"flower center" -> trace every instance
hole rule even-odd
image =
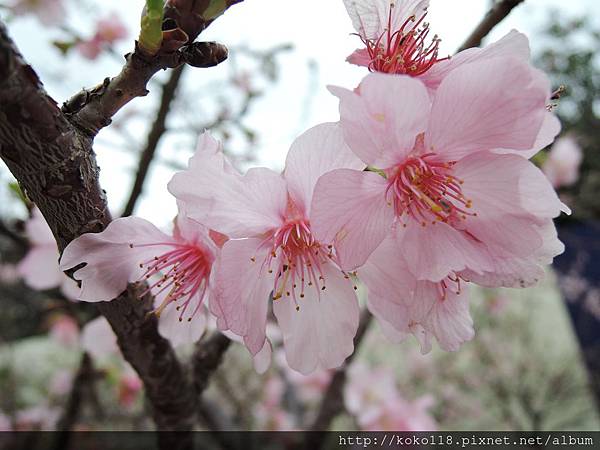
[[[159,243],[138,245],[130,244],[130,248],[138,247],[170,245],[173,249],[139,264],[145,271],[138,281],[147,281],[151,283],[142,296],[150,292],[157,295],[168,290],[167,296],[154,312],[158,315],[171,303],[182,301],[176,308],[180,313],[179,320],[182,321],[191,302],[196,297],[198,300],[193,310],[189,312],[188,321],[197,313],[202,304],[202,300],[208,288],[208,282],[211,270],[212,260],[204,249],[196,245],[171,243]]]
[[[392,10],[395,4],[391,3],[387,29],[376,39],[362,39],[367,49],[371,61],[368,67],[372,71],[395,74],[407,74],[411,76],[418,76],[423,74],[436,63],[447,59],[449,57],[438,59],[439,46],[441,39],[435,34],[429,45],[425,43],[430,32],[429,23],[423,21],[428,13],[426,10],[417,21],[414,15],[408,18],[398,30],[392,31]]]
[[[270,251],[263,265],[268,272],[276,274],[274,284],[272,298],[278,300],[284,296],[291,297],[296,304],[296,309],[299,310],[298,298],[304,298],[306,289],[311,288],[316,290],[319,294],[326,289],[326,281],[323,269],[325,264],[333,257],[332,246],[325,247],[315,240],[311,232],[309,222],[302,219],[288,221],[268,237],[263,245],[269,246]],[[255,262],[255,258],[251,259]]]
[[[403,163],[390,170],[388,174],[388,185],[386,191],[386,198],[389,204],[393,206],[397,217],[401,218],[405,215],[420,222],[422,226],[440,221],[454,225],[470,216],[478,215],[468,210],[472,209],[472,202],[463,195],[461,186],[464,182],[453,175],[452,170],[455,162],[445,162],[438,159],[436,154],[428,153],[423,155],[410,158]]]

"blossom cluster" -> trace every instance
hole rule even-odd
[[[357,290],[364,286],[368,294],[367,307],[394,342],[414,334],[424,352],[430,351],[434,338],[443,350],[454,351],[474,336],[468,297],[469,282],[488,287],[526,287],[534,284],[544,275],[544,266],[563,250],[552,220],[568,208],[559,200],[547,177],[528,159],[551,143],[561,128],[552,110],[550,83],[544,74],[530,65],[528,38],[514,30],[488,47],[468,49],[450,58],[438,58],[438,36],[428,43],[427,0],[344,0],[363,47],[352,54],[348,61],[367,67],[370,72],[355,89],[329,87],[340,103],[340,122],[319,124],[298,137],[289,149],[283,174],[264,168],[253,168],[241,175],[223,154],[222,145],[207,132],[200,136],[197,149],[186,170],[175,174],[168,187],[180,207],[172,235],[167,235],[142,218],[117,218],[102,233],[82,235],[65,249],[60,263],[63,271],[87,263],[73,274],[81,283],[81,301],[111,301],[130,283],[145,282],[157,299],[156,314],[171,316],[191,340],[199,338],[205,315],[204,304],[216,318],[218,328],[239,336],[253,356],[270,356],[271,344],[265,331],[271,311],[280,327],[288,365],[302,373],[340,366],[352,352],[360,311]]]

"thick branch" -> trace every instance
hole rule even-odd
[[[346,360],[343,366],[336,370],[324,395],[321,403],[317,417],[310,428],[310,431],[327,431],[335,417],[344,410],[343,391],[347,378],[347,370],[358,351],[358,349],[365,335],[372,318],[371,314],[366,310],[362,313],[357,333],[354,339],[354,351]],[[318,448],[314,440],[320,438],[318,433],[308,434],[307,441],[310,441],[306,447],[308,449]]]
[[[501,0],[494,5],[459,49],[461,51],[473,47],[480,46],[482,41],[494,27],[507,17],[514,8],[525,0]]]
[[[157,115],[149,133],[147,143],[141,155],[136,176],[130,196],[122,215],[127,216],[131,215],[142,192],[143,186],[160,140],[166,129],[166,122],[172,102],[175,97],[177,88],[179,84],[185,66],[183,65],[173,70],[169,79],[163,87],[161,100]]]
[[[193,364],[194,385],[197,397],[200,397],[208,386],[210,378],[221,363],[224,355],[231,343],[231,340],[222,334],[217,332],[208,339],[199,343],[193,356],[192,364]]]
[[[7,33],[5,26],[0,21],[0,155],[27,195],[39,207],[54,235],[61,251],[72,240],[84,233],[102,231],[111,220],[104,193],[98,182],[98,169],[92,147],[91,137],[73,127],[55,103],[46,93],[33,69],[25,62]],[[140,300],[140,288],[132,287],[112,302],[100,303],[99,308],[109,321],[117,336],[123,354],[136,370],[144,382],[145,390],[157,428],[163,430],[192,430],[196,399],[190,395],[191,387],[169,343],[158,334],[156,317],[146,315],[152,308],[150,297]]]

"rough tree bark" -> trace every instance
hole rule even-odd
[[[189,43],[174,51],[170,49],[149,58],[138,50],[126,56],[126,64],[119,75],[90,90],[83,90],[65,103],[62,110],[46,92],[34,69],[26,62],[9,36],[6,27],[0,21],[0,155],[26,194],[40,209],[55,237],[60,251],[71,241],[85,232],[101,232],[111,220],[106,197],[98,181],[99,170],[93,149],[93,138],[101,128],[109,124],[112,116],[131,99],[147,94],[146,83],[158,70],[186,63],[198,67],[208,67],[223,61],[227,55],[226,47],[213,43]],[[196,401],[192,385],[169,343],[158,334],[156,317],[148,314],[152,309],[152,297],[139,298],[144,287],[131,286],[115,300],[97,304],[115,331],[121,351],[143,380],[152,415],[159,430],[191,431],[195,419]],[[166,443],[171,449],[188,447],[191,443],[189,439],[177,445]],[[197,35],[208,25],[197,20]],[[181,1],[182,6],[191,2]]]
[[[27,195],[39,207],[51,228],[61,251],[73,239],[84,233],[101,231],[111,220],[105,196],[98,182],[98,169],[92,147],[92,139],[72,126],[53,100],[46,94],[34,70],[25,62],[8,36],[4,25],[0,25],[0,155]],[[191,429],[195,407],[190,399],[191,385],[187,380],[170,344],[158,334],[155,317],[146,315],[152,308],[151,298],[138,299],[139,291],[133,286],[116,300],[99,304],[99,308],[109,321],[118,337],[120,347],[125,357],[139,373],[144,382],[147,395],[157,427],[166,430]]]

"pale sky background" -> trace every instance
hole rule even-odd
[[[326,86],[332,84],[353,88],[367,72],[345,62],[345,57],[360,45],[359,38],[349,35],[354,31],[341,0],[246,0],[232,8],[202,35],[202,40],[215,40],[230,46],[245,45],[255,48],[267,48],[280,43],[293,43],[294,51],[281,56],[281,80],[265,97],[257,102],[246,121],[260,133],[257,164],[279,170],[283,168],[287,150],[294,138],[304,130],[317,123],[338,120],[338,100],[327,92]],[[84,86],[91,87],[107,76],[117,75],[121,61],[109,54],[94,62],[87,62],[74,53],[63,59],[48,42],[62,35],[58,30],[42,28],[34,17],[16,19],[9,24],[10,33],[26,58],[38,72],[50,94],[60,103]],[[441,54],[452,54],[476,26],[489,7],[489,0],[432,0],[428,19],[434,32],[442,38]],[[600,2],[596,0],[527,0],[492,32],[487,41],[495,41],[514,27],[531,37],[533,50],[540,44],[536,37],[546,22],[551,8],[557,8],[565,18],[584,14],[600,19]],[[111,209],[116,213],[120,212],[128,196],[138,156],[111,147],[111,130],[105,130],[98,137],[95,148],[101,168],[101,184],[107,192]],[[112,0],[76,2],[72,0],[68,5],[67,24],[82,31],[97,17],[116,11],[128,25],[133,39],[137,34],[140,13],[144,0]],[[173,173],[172,169],[155,166],[147,182],[145,194],[138,204],[136,214],[153,221],[160,226],[167,224],[176,212],[175,203],[165,187]],[[207,70],[189,70],[185,82],[203,84],[208,80],[223,78],[227,73],[226,62],[219,67]],[[156,108],[157,96],[152,95],[133,101],[133,107],[145,111],[152,117]],[[313,59],[318,65],[318,80],[310,79],[307,62]],[[5,191],[8,178],[6,167],[0,162],[0,180]],[[131,134],[144,136],[144,124],[132,127]],[[131,40],[116,48],[121,53],[129,52]],[[163,150],[174,144],[167,138],[160,144]],[[308,92],[315,89],[311,102],[307,103]]]

